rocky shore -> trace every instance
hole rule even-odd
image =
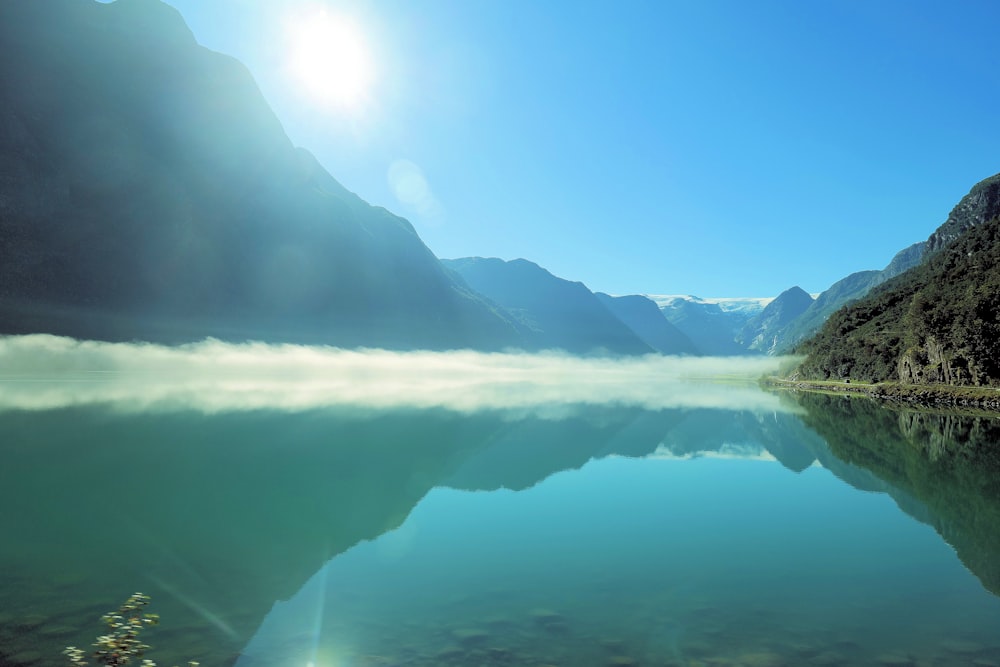
[[[940,384],[905,384],[890,382],[884,382],[871,384],[846,381],[793,380],[771,377],[762,379],[762,386],[796,390],[829,393],[844,393],[862,395],[882,401],[940,408],[968,408],[1000,412],[1000,388],[959,386]]]

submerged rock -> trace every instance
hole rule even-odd
[[[556,622],[563,622],[563,618],[561,614],[551,609],[545,608],[534,608],[529,613],[530,617],[537,623],[544,625]]]
[[[978,658],[972,661],[972,665],[975,667],[1000,667],[1000,660],[995,660],[987,658]]]
[[[9,657],[9,659],[13,665],[33,665],[41,662],[45,656],[39,651],[31,649],[27,649],[19,652]]]
[[[629,656],[619,655],[609,657],[607,664],[610,667],[634,667],[639,664],[637,660]]]
[[[827,651],[818,654],[808,659],[808,664],[818,667],[835,667],[848,664],[848,660],[843,654],[832,651]]]
[[[974,654],[983,651],[984,647],[980,644],[972,641],[954,639],[941,642],[941,647],[949,652],[963,654]]]
[[[557,612],[553,610],[545,608],[536,608],[529,614],[536,624],[550,633],[557,634],[563,634],[568,632],[569,628],[563,616]]]
[[[478,646],[484,644],[491,636],[488,631],[478,628],[466,628],[455,630],[451,633],[454,639],[460,644],[464,646]]]
[[[745,666],[743,667],[781,667],[788,664],[783,656],[777,653],[770,651],[755,651],[738,656],[737,663]]]
[[[911,667],[915,665],[915,663],[913,659],[907,655],[900,653],[893,652],[878,656],[877,660],[878,664],[888,667]]]

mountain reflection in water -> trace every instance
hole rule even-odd
[[[5,464],[0,470],[1,529],[11,538],[0,556],[0,665],[49,664],[67,643],[87,647],[100,630],[98,617],[136,589],[149,593],[164,624],[150,633],[151,656],[163,665],[198,659],[203,664],[596,664],[749,664],[856,664],[885,659],[1000,660],[1000,645],[988,631],[1000,622],[1000,601],[984,592],[942,541],[920,524],[933,525],[987,589],[996,590],[998,496],[991,419],[892,412],[865,402],[806,395],[787,410],[660,409],[607,405],[568,406],[557,415],[352,407],[203,413],[187,410],[121,412],[97,405],[0,412]]]

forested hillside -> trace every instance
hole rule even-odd
[[[941,250],[928,256],[922,264],[875,289],[868,297],[835,313],[817,335],[798,349],[808,357],[796,372],[802,377],[848,379],[872,382],[894,380],[910,383],[942,383],[960,385],[1000,385],[1000,219],[994,218],[969,228]]]

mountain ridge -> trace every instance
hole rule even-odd
[[[459,275],[473,289],[501,307],[517,322],[527,330],[525,337],[532,349],[560,349],[579,354],[609,352],[613,354],[646,354],[655,351],[640,336],[605,307],[601,300],[582,283],[559,278],[537,264],[524,259],[506,261],[498,258],[469,257],[441,260],[442,264]]]
[[[72,0],[54,0],[48,3],[11,2],[0,5],[0,268],[0,332],[10,334],[41,332],[88,338],[176,343],[212,336],[228,340],[265,339],[272,341],[398,348],[513,347],[522,342],[517,325],[447,273],[408,222],[349,193],[306,150],[294,148],[247,69],[236,60],[199,46],[176,10],[157,0],[123,0],[110,4]]]
[[[800,348],[808,355],[796,372],[802,378],[854,379],[869,382],[893,380],[911,384],[993,385],[1000,381],[1000,357],[996,354],[1000,336],[1000,239],[1000,173],[979,182],[954,208],[946,221],[929,237],[928,248],[943,243],[938,249],[928,252],[920,264],[874,289],[866,298],[834,313],[817,335]]]

